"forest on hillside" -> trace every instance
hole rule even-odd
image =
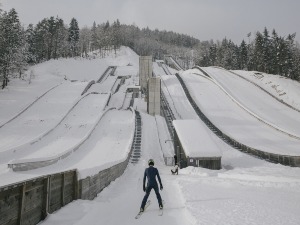
[[[99,24],[95,22],[89,27],[79,28],[78,22],[75,17],[68,23],[57,17],[45,18],[35,25],[31,24],[26,27],[22,26],[15,8],[9,11],[0,11],[0,79],[3,88],[7,85],[10,77],[21,77],[28,66],[52,59],[72,57],[88,57],[90,52],[97,51],[104,57],[107,51],[115,51],[122,45],[130,47],[139,55],[152,55],[154,59],[163,59],[165,55],[172,55],[179,60],[186,69],[191,65],[208,66],[219,66],[229,69],[233,69],[254,70],[274,74],[278,74],[296,80],[300,80],[300,49],[299,45],[295,40],[295,34],[290,34],[285,37],[279,36],[274,29],[271,34],[266,27],[263,32],[258,32],[251,36],[249,32],[247,41],[242,41],[240,45],[235,44],[229,39],[225,38],[221,41],[201,41],[191,36],[170,31],[161,31],[157,29],[153,30],[146,28],[141,29],[135,25],[131,25],[121,24],[119,20],[110,23],[109,21]]]

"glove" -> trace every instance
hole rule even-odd
[[[146,189],[145,186],[143,186],[143,190],[145,193]]]
[[[163,190],[163,186],[161,184],[160,188],[161,192]]]

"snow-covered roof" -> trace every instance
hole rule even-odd
[[[207,129],[203,123],[199,120],[173,120],[173,124],[177,134],[185,153],[189,157],[220,157],[222,156],[221,152],[218,147],[212,139]]]
[[[136,89],[136,88],[140,89],[140,86],[134,85],[129,85],[128,84],[127,89]]]

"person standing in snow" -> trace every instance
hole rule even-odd
[[[174,165],[178,164],[177,163],[177,155],[175,153],[174,158]]]
[[[179,175],[178,174],[179,167],[177,163],[176,163],[173,171],[172,169],[171,171],[173,175],[175,174]]]
[[[145,196],[144,197],[141,205],[140,212],[143,212],[148,198],[152,189],[154,189],[158,202],[160,210],[161,209],[163,208],[162,200],[159,192],[158,185],[156,178],[157,176],[160,186],[160,190],[163,190],[163,187],[160,176],[159,175],[158,169],[154,167],[154,160],[152,159],[151,158],[148,162],[149,167],[145,169],[143,181],[143,191],[145,192]],[[146,179],[147,177],[147,186],[145,186]]]

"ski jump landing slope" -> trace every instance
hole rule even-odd
[[[64,120],[59,123],[57,127],[40,140],[30,146],[26,146],[18,151],[21,152],[25,152],[26,156],[15,159],[9,162],[9,166],[15,170],[27,170],[45,166],[52,164],[66,157],[78,148],[90,135],[101,118],[103,114],[111,93],[111,90],[115,83],[117,78],[113,76],[109,76],[107,80],[100,84],[98,83],[92,86],[87,94],[80,99],[80,100],[68,114]],[[25,154],[19,154],[20,156]]]
[[[89,94],[79,102],[64,120],[51,132],[46,136],[32,145],[28,147],[28,149],[25,148],[19,151],[24,151],[27,153],[25,157],[13,160],[8,164],[15,166],[18,164],[24,164],[24,166],[31,163],[44,162],[47,166],[47,161],[56,160],[62,156],[66,157],[66,154],[70,154],[80,144],[87,138],[94,127],[100,119],[104,111],[103,110],[106,104],[108,99],[108,95]]]
[[[0,163],[7,162],[8,159],[5,154],[18,148],[21,146],[31,142],[42,136],[58,124],[58,123],[68,112],[74,104],[79,97],[86,83],[75,83],[67,82],[53,89],[37,101],[30,107],[17,117],[5,125],[0,130]]]
[[[281,103],[271,96],[265,92],[248,81],[226,70],[218,68],[212,67],[204,67],[203,70],[208,74],[220,85],[237,101],[241,104],[248,110],[252,113],[257,116],[263,121],[277,129],[289,135],[294,136],[300,139],[300,113],[285,105]]]
[[[179,81],[176,76],[163,75],[165,76],[161,76],[162,82],[162,90],[176,119],[199,119],[199,118],[186,96]]]
[[[18,182],[40,176],[50,174],[76,169],[78,170],[78,179],[83,179],[89,176],[92,176],[96,174],[100,171],[108,168],[126,160],[127,157],[130,151],[134,133],[134,113],[130,110],[109,110],[103,116],[89,137],[87,141],[80,145],[76,151],[68,157],[63,159],[57,163],[49,166],[28,171],[14,172],[11,170],[1,171],[0,178],[0,186]]]
[[[285,134],[280,132],[259,120],[250,114],[238,104],[229,97],[228,93],[226,93],[210,78],[204,75],[199,74],[199,70],[192,70],[183,73],[181,76],[194,100],[202,111],[219,129],[239,142],[251,147],[262,151],[281,155],[300,156],[300,152],[299,148],[300,144],[300,140],[290,137]],[[248,106],[247,102],[246,98],[244,104]],[[257,91],[254,87],[253,92]]]

